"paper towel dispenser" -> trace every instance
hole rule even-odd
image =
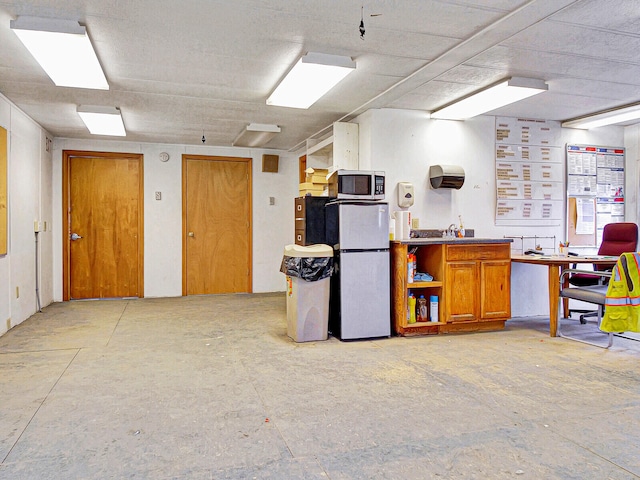
[[[451,188],[460,189],[464,183],[465,175],[464,169],[462,167],[453,165],[431,165],[429,174],[431,186],[435,189],[442,188]]]

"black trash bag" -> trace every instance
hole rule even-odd
[[[280,271],[288,276],[300,278],[308,282],[317,281],[329,277],[333,272],[333,257],[294,257],[284,256],[281,264]]]

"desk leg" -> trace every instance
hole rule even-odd
[[[549,303],[550,321],[550,337],[556,337],[557,333],[558,316],[559,306],[559,296],[560,290],[559,285],[560,265],[549,265],[548,274]]]
[[[563,313],[564,317],[562,318],[569,318],[569,299],[565,298],[563,298]],[[568,275],[564,277],[563,284],[563,288],[568,288],[569,286],[569,277]],[[564,270],[570,268],[570,264],[566,264],[562,265],[561,270],[558,274],[563,274]]]

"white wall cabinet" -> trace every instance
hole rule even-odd
[[[320,140],[312,139],[307,139],[307,166],[314,168],[328,168],[330,172],[340,169],[359,170],[358,133],[358,124],[343,122],[334,122],[332,130],[332,134],[325,138]]]

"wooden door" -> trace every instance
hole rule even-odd
[[[307,159],[306,155],[302,155],[299,159],[299,183],[303,183],[306,179]]]
[[[251,158],[213,157],[183,155],[183,295],[231,293],[247,293],[252,291],[251,280]]]
[[[143,297],[142,264],[143,253],[142,248],[142,156],[122,154],[96,154],[77,152],[64,152],[64,204],[68,206],[65,218],[65,283],[66,291],[62,293],[65,299]]]
[[[459,261],[446,263],[445,283],[446,301],[445,310],[442,315],[441,320],[449,322],[460,322],[477,321],[479,312],[478,266],[476,261]]]
[[[510,318],[511,314],[510,309],[510,272],[511,260],[497,260],[495,261],[483,261],[480,266],[481,302],[481,316],[483,320],[506,319]]]

